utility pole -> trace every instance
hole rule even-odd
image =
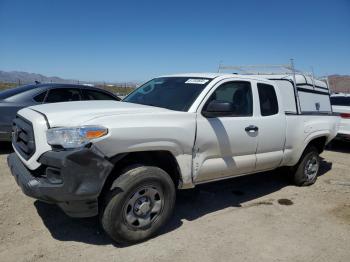
[[[315,79],[314,70],[312,66],[311,66],[312,80],[313,86],[314,91],[315,89]]]
[[[219,62],[218,71],[216,72],[220,73],[222,64],[223,61],[221,59]]]

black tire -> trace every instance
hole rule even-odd
[[[134,166],[127,169],[113,182],[109,192],[106,193],[102,199],[102,207],[100,213],[101,224],[106,233],[115,241],[121,244],[130,244],[139,242],[150,238],[155,235],[171,216],[174,208],[176,196],[176,192],[174,183],[168,174],[163,170],[157,167],[151,166]]]
[[[305,150],[301,158],[298,163],[292,170],[292,179],[295,185],[300,186],[308,186],[313,184],[316,182],[320,164],[319,154],[318,150],[314,147],[310,146],[305,149]],[[315,171],[311,171],[310,167],[310,163],[315,163],[315,168],[314,166]]]

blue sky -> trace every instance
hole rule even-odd
[[[334,74],[350,74],[350,0],[308,0],[286,0],[197,1],[183,0],[169,1],[106,1],[30,0],[0,0],[0,69],[5,71],[18,70],[83,80],[122,81],[142,81],[157,75],[184,72],[201,72],[216,71],[220,60],[225,64],[279,64],[288,62],[289,58],[293,57],[298,68],[309,70],[312,65],[317,75]]]

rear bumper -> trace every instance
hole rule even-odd
[[[0,141],[4,141],[9,142],[11,141],[12,128],[13,127],[9,126],[0,125]]]
[[[342,136],[346,136],[349,137],[350,135],[350,119],[345,118],[341,118],[339,125],[339,127],[338,134]]]
[[[340,140],[345,140],[350,141],[350,133],[340,132],[338,132],[336,137],[335,138],[335,139]]]
[[[55,203],[59,205],[67,215],[75,217],[86,217],[98,215],[98,197],[103,187],[105,181],[114,166],[100,153],[92,148],[85,148],[80,150],[55,152],[51,151],[44,153],[38,161],[42,164],[40,168],[34,171],[28,170],[15,153],[8,155],[8,164],[17,183],[26,195],[39,200],[51,203]]]
[[[350,140],[350,119],[341,119],[339,126],[339,130],[338,130],[336,139],[346,140]]]
[[[349,127],[347,129],[343,128],[341,128],[339,129],[337,134],[350,136],[350,124]]]

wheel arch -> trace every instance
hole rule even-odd
[[[319,154],[321,154],[324,150],[326,143],[328,139],[328,136],[324,134],[316,136],[315,136],[309,139],[304,145],[298,158],[297,159],[296,163],[298,163],[301,161],[305,151],[312,146],[316,148]]]
[[[158,150],[156,151],[141,151],[125,153],[118,154],[110,158],[110,162],[112,162],[114,166],[112,170],[106,179],[104,183],[103,188],[100,195],[109,190],[114,180],[122,174],[123,170],[130,166],[139,164],[140,165],[147,165],[159,167],[169,174],[174,183],[175,187],[180,187],[182,183],[182,177],[181,170],[178,163],[176,158],[171,152],[163,150]]]
[[[305,149],[311,146],[313,146],[317,149],[319,154],[321,154],[323,152],[326,145],[327,139],[328,139],[327,136],[323,135],[325,136],[321,136],[314,138],[308,142],[309,143],[305,146],[304,150],[305,152]]]

